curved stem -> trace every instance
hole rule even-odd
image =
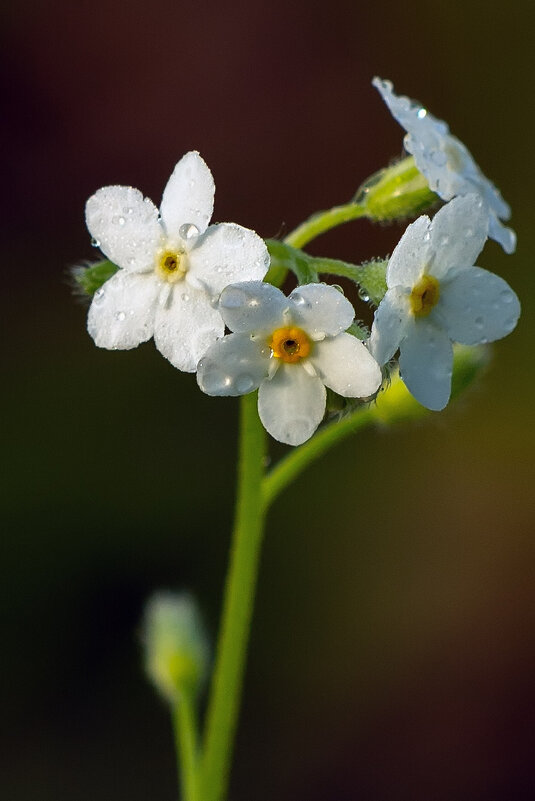
[[[193,700],[189,694],[183,693],[181,697],[172,710],[177,762],[179,766],[181,793],[181,801],[198,801],[197,789],[197,742],[195,710]]]
[[[366,211],[365,207],[353,202],[315,214],[292,231],[289,235],[285,237],[284,242],[296,248],[302,248],[308,243],[321,234],[339,225],[361,217],[366,215]]]
[[[226,583],[224,604],[215,666],[208,709],[202,766],[200,798],[204,801],[222,801],[226,797],[234,739],[236,730],[254,599],[265,515],[261,499],[261,491],[266,442],[266,436],[257,414],[257,393],[241,397],[240,443],[238,473],[238,491],[230,566]]]
[[[263,503],[266,511],[282,491],[307,467],[340,441],[377,419],[375,408],[369,406],[360,408],[346,417],[328,424],[303,445],[293,450],[274,467],[264,480],[263,485]]]

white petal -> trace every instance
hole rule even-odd
[[[86,203],[86,223],[90,233],[104,254],[113,262],[126,270],[134,272],[145,272],[153,269],[155,253],[162,241],[163,235],[162,229],[158,221],[158,211],[150,199],[144,198],[140,191],[131,187],[117,186],[110,186],[99,189]]]
[[[429,217],[422,215],[413,223],[409,225],[389,259],[386,275],[387,286],[391,288],[397,286],[412,287],[420,277],[430,260],[432,253],[429,230],[430,222]]]
[[[479,196],[472,194],[466,196],[453,199],[438,211],[431,223],[430,228],[432,246],[434,251],[434,257],[430,273],[439,279],[452,275],[460,269],[472,266],[482,249],[487,237],[488,223],[488,210]]]
[[[202,291],[191,289],[183,281],[174,286],[168,302],[163,307],[158,305],[154,329],[154,336],[156,347],[175,367],[186,372],[195,372],[198,362],[208,349],[224,332],[224,324],[220,314],[212,307],[208,298]]]
[[[153,334],[155,313],[160,284],[153,274],[137,274],[119,270],[95,294],[88,313],[88,330],[96,345],[108,349],[130,349],[149,339]]]
[[[253,281],[230,285],[223,290],[219,302],[219,310],[227,326],[234,332],[242,332],[271,331],[283,325],[284,321],[283,314],[288,305],[288,300],[284,294],[274,286],[257,281]]]
[[[230,223],[210,226],[204,236],[200,237],[194,248],[189,253],[190,273],[192,280],[199,280],[208,287],[213,294],[218,295],[228,284],[246,281],[261,281],[269,268],[269,254],[264,241],[252,230]]]
[[[291,317],[295,324],[303,327],[308,334],[313,338],[320,335],[335,336],[349,327],[353,321],[355,312],[352,305],[343,294],[332,286],[324,284],[307,284],[296,288],[289,296]]]
[[[271,352],[268,346],[251,340],[248,334],[231,334],[215,342],[201,359],[197,368],[197,381],[202,391],[209,395],[216,396],[234,396],[246,394],[258,388],[261,382],[268,374]]]
[[[260,418],[265,428],[276,440],[291,445],[298,445],[310,438],[323,418],[325,410],[326,392],[324,385],[318,377],[312,377],[299,365],[282,364],[271,380],[266,379],[259,385],[258,408]]]
[[[316,343],[310,360],[318,372],[324,384],[339,394],[345,397],[368,397],[377,391],[382,381],[381,368],[364,345],[352,335],[346,333],[342,333],[332,338],[327,338],[321,342]]]
[[[412,395],[424,406],[433,410],[441,410],[446,406],[450,396],[453,355],[452,345],[447,335],[431,323],[421,319],[412,321],[406,337],[401,344],[399,361],[401,377]]]
[[[178,238],[181,225],[194,224],[201,234],[205,231],[212,216],[214,203],[215,185],[211,171],[199,154],[194,150],[184,155],[176,165],[163,193],[160,209],[161,217],[167,233],[171,239]]]
[[[493,341],[509,334],[515,328],[520,312],[520,304],[517,296],[505,281],[498,276],[478,267],[471,267],[458,274],[450,281],[442,283],[440,298],[435,311],[444,322],[448,335],[452,340],[463,344],[470,345]]]
[[[491,213],[489,219],[489,237],[499,243],[507,254],[511,254],[515,252],[517,239],[514,230],[503,225],[494,214]]]
[[[383,365],[393,357],[401,342],[404,337],[409,321],[408,292],[401,287],[395,287],[387,291],[375,313],[369,344],[370,351],[379,364]]]

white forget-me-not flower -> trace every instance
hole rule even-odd
[[[137,189],[123,186],[110,186],[99,189],[86,203],[86,223],[95,243],[120,269],[95,294],[88,314],[88,330],[98,346],[110,349],[131,349],[153,337],[158,350],[178,369],[194,373],[199,359],[213,342],[224,334],[224,324],[215,302],[222,289],[231,282],[263,279],[269,264],[269,256],[264,242],[255,232],[232,223],[207,226],[212,215],[215,187],[211,171],[197,152],[189,152],[177,163],[164,191],[160,210]]]
[[[389,260],[386,276],[388,289],[376,312],[370,339],[370,350],[380,364],[387,363],[400,348],[399,366],[402,379],[413,396],[423,405],[435,411],[445,407],[450,397],[453,353],[451,341],[469,345],[483,344],[504,337],[514,329],[520,313],[520,305],[516,295],[504,280],[492,273],[473,265],[486,240],[488,219],[483,201],[476,194],[451,200],[431,220],[424,214],[408,227]]]
[[[499,220],[509,220],[511,213],[510,208],[494,185],[484,175],[463,143],[450,133],[448,125],[431,114],[420,104],[404,96],[397,96],[393,91],[392,82],[375,78],[373,82],[394,117],[407,132],[403,142],[406,150],[413,155],[418,168],[428,181],[430,188],[446,201],[455,197],[474,193],[479,195],[485,204],[488,216],[488,236],[500,243],[506,253],[513,253],[516,246],[516,236],[513,230],[503,225]]]
[[[264,427],[277,440],[292,445],[299,445],[312,435],[324,416],[326,403],[326,386],[345,397],[369,397],[377,391],[381,383],[381,371],[376,361],[360,341],[345,331],[353,321],[354,311],[350,302],[334,287],[323,284],[310,284],[298,287],[287,297],[274,286],[259,282],[249,282],[229,286],[221,294],[220,311],[227,326],[234,332],[212,345],[199,363],[197,378],[200,388],[211,396],[235,396],[245,394],[259,388],[258,411]]]

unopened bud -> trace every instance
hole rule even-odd
[[[195,600],[190,595],[162,592],[154,595],[147,604],[144,615],[142,627],[142,637],[145,650],[145,667],[149,678],[161,695],[174,705],[184,693],[191,695],[198,692],[206,676],[209,657],[208,642]]]
[[[355,197],[355,202],[365,207],[369,217],[378,220],[391,220],[416,216],[439,200],[438,196],[430,189],[426,179],[418,169],[412,155],[387,168],[381,170],[370,177],[360,188]]]

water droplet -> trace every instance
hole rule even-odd
[[[100,241],[97,239],[92,237],[91,244],[94,247],[99,247],[100,245]]]
[[[440,238],[439,245],[442,246],[446,246],[449,242],[449,236],[445,235],[444,235]]]
[[[195,180],[191,179],[188,181],[188,185],[191,189],[192,188],[195,186]]]
[[[426,243],[427,242],[430,240],[431,236],[430,232],[428,230],[424,235],[423,239]]]
[[[294,304],[301,308],[311,308],[311,305],[307,299],[298,291],[291,292],[291,298]]]
[[[190,300],[190,296],[186,293],[182,293],[181,295],[181,299],[185,302],[187,302]]]
[[[367,291],[363,288],[361,287],[358,291],[358,295],[361,300],[366,303],[370,301],[370,296]]]
[[[475,318],[475,325],[479,330],[483,329],[484,323],[484,318],[480,316],[479,316]]]
[[[119,311],[115,313],[115,319],[120,322],[124,321],[126,318],[126,313],[123,311]]]
[[[180,237],[184,240],[190,240],[198,237],[200,232],[197,226],[191,223],[187,223],[180,226],[179,231]]]
[[[465,232],[465,236],[466,238],[470,238],[473,237],[474,233],[473,229],[471,228],[467,228]]]
[[[225,289],[222,294],[220,300],[220,304],[223,308],[234,309],[238,308],[246,303],[247,299],[246,293],[242,290],[238,288],[230,286]]]
[[[102,287],[95,291],[93,298],[93,302],[98,304],[102,302],[104,298],[105,291]]]
[[[119,219],[119,225],[123,227],[126,221],[124,217],[122,216],[120,216]]]
[[[216,268],[216,272],[220,274],[223,272],[224,268],[221,266],[217,266]]]
[[[129,215],[133,213],[133,208],[131,207],[127,207],[126,209],[126,213]]]
[[[417,115],[418,118],[421,119],[425,118],[427,114],[427,110],[423,107],[418,110]]]
[[[234,385],[237,392],[244,394],[250,392],[253,388],[255,383],[252,377],[246,374],[243,374],[238,376],[235,380]]]
[[[517,318],[516,317],[512,317],[507,319],[504,323],[505,327],[508,332],[512,331],[515,327],[517,322]]]
[[[504,290],[500,293],[500,298],[502,302],[507,303],[507,304],[512,302],[514,298],[513,292],[511,290],[508,289]]]

